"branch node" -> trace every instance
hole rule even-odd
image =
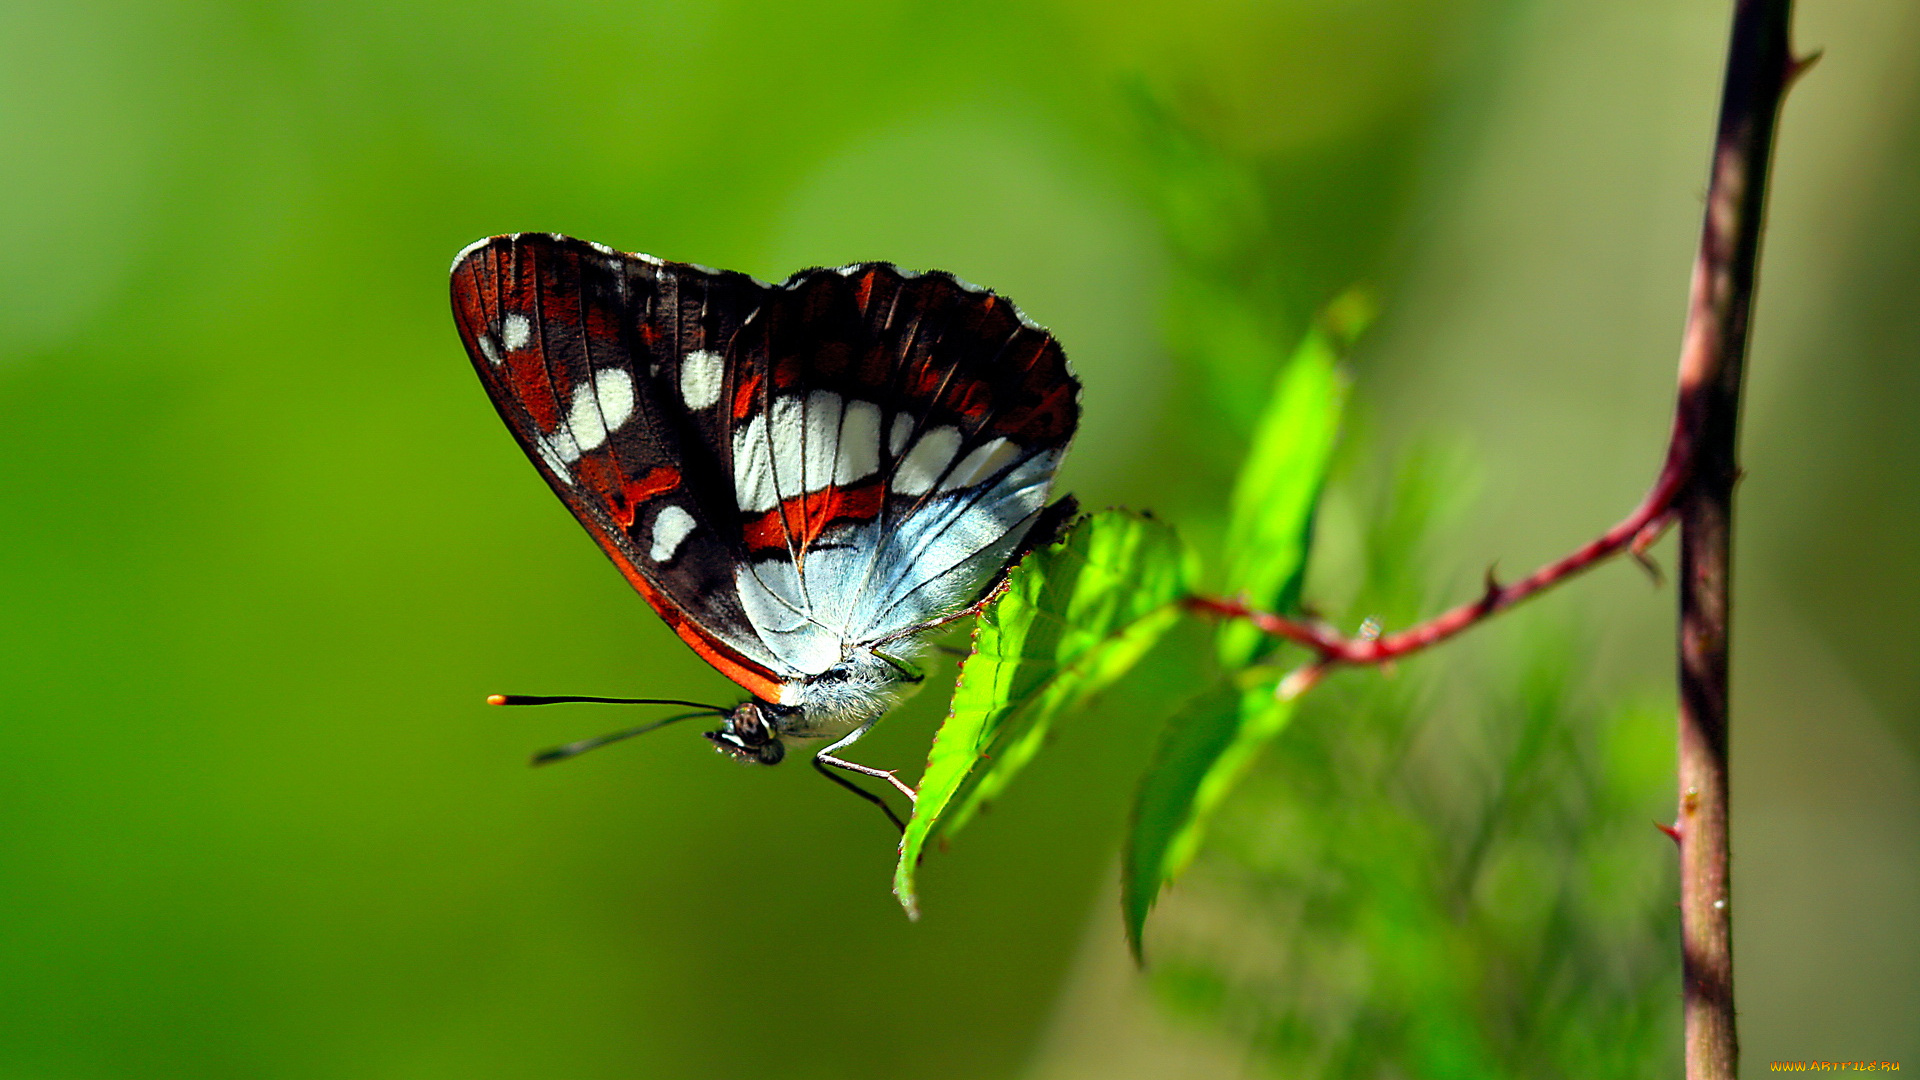
[[[1654,585],[1658,587],[1664,584],[1664,575],[1660,566],[1647,552],[1664,534],[1677,519],[1674,510],[1667,510],[1650,520],[1635,533],[1629,547],[1629,553],[1650,576]]]

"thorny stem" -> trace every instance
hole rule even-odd
[[[1692,441],[1690,481],[1674,503],[1682,534],[1679,574],[1679,815],[1686,1070],[1692,1080],[1732,1080],[1738,1063],[1732,975],[1728,811],[1728,682],[1733,491],[1739,477],[1737,442],[1740,401],[1772,146],[1782,100],[1789,85],[1812,61],[1795,60],[1789,42],[1791,0],[1740,0],[1736,6],[1705,220],[1691,287],[1690,307],[1680,372],[1680,430]]]
[[[1682,526],[1679,583],[1679,815],[1670,832],[1680,845],[1686,1076],[1691,1080],[1733,1080],[1738,1059],[1732,984],[1728,809],[1728,685],[1732,496],[1738,478],[1737,439],[1741,392],[1773,140],[1784,92],[1815,58],[1795,60],[1789,42],[1791,0],[1736,0],[1705,218],[1690,290],[1672,435],[1660,475],[1637,509],[1601,537],[1515,583],[1502,586],[1489,575],[1482,597],[1406,630],[1374,638],[1349,638],[1322,625],[1253,610],[1241,601],[1196,597],[1188,602],[1197,610],[1250,621],[1262,630],[1310,648],[1317,658],[1281,684],[1302,693],[1330,667],[1343,664],[1380,664],[1432,646],[1628,548],[1638,556],[1674,521]]]

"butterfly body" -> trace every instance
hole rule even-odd
[[[1003,298],[939,273],[909,274],[883,262],[801,272],[779,284],[547,234],[520,234],[482,240],[458,256],[451,275],[455,318],[475,368],[502,417],[543,476],[629,581],[688,645],[752,695],[710,739],[731,756],[771,764],[784,752],[767,749],[786,739],[834,739],[833,749],[863,734],[919,678],[912,662],[930,631],[975,609],[1026,545],[1050,530],[1062,511],[1046,506],[1053,475],[1078,422],[1078,385],[1056,341]]]

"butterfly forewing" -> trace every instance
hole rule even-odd
[[[524,234],[485,241],[462,255],[453,273],[453,305],[470,355],[502,416],[557,492],[638,590],[705,658],[758,696],[778,702],[778,685],[821,672],[848,648],[887,640],[967,609],[1000,574],[1043,506],[1055,467],[1078,421],[1078,387],[1056,342],[1003,298],[939,274],[909,275],[880,263],[802,272],[777,287],[741,275],[621,253],[565,237]]]
[[[699,382],[724,366],[719,358],[764,287],[744,275],[724,274],[632,256],[562,237],[523,233],[478,244],[456,261],[452,281],[454,311],[473,363],[502,417],[561,498],[626,576],[678,634],[725,674],[762,697],[776,694],[779,681],[790,674],[752,633],[732,583],[736,510],[722,488],[723,465],[710,449],[723,429],[684,408],[680,382]]]

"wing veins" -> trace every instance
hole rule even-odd
[[[1046,450],[1030,447],[1022,455],[1001,468],[995,475],[976,484],[964,505],[956,506],[936,530],[921,540],[902,564],[910,566],[969,512],[976,508],[1000,481]],[[967,560],[963,559],[930,576],[920,585],[907,591],[876,613],[862,630],[868,632],[881,623],[885,615],[894,610],[922,588],[962,565]],[[949,478],[964,456],[957,450],[946,467],[924,495],[902,517],[902,521],[921,511],[938,492],[940,483]],[[999,398],[971,428],[961,446],[971,444],[999,415],[1005,404],[1004,398]],[[1025,328],[1016,326],[995,355],[993,364],[1003,358]],[[863,595],[872,585],[879,561],[877,552],[881,545],[876,545],[876,555],[869,565],[869,573],[862,583],[859,595]],[[986,544],[976,549],[968,558],[996,542],[1019,527],[1017,523]],[[938,400],[959,368],[956,363],[934,400]],[[1045,507],[1041,507],[1020,519],[1028,526]],[[926,625],[936,625],[940,620]]]
[[[893,522],[889,498],[899,467],[907,454],[903,453],[894,456],[887,473],[879,517],[876,527],[874,549],[860,583],[849,599],[849,610],[855,610],[871,588],[892,529],[922,510],[937,491],[938,484],[950,471],[954,462],[950,461],[947,469],[916,499],[915,503],[900,515],[898,522]],[[913,418],[913,425],[902,445],[903,451],[910,451],[926,428],[927,416],[945,393],[960,368],[957,359],[947,370],[939,387],[930,398],[927,412]],[[909,355],[923,324],[923,318],[917,315],[900,350],[903,361]],[[934,340],[936,346],[959,320],[958,314],[953,314]],[[915,370],[924,372],[933,361],[933,345],[929,347]],[[903,363],[899,386],[903,391],[907,380]]]

